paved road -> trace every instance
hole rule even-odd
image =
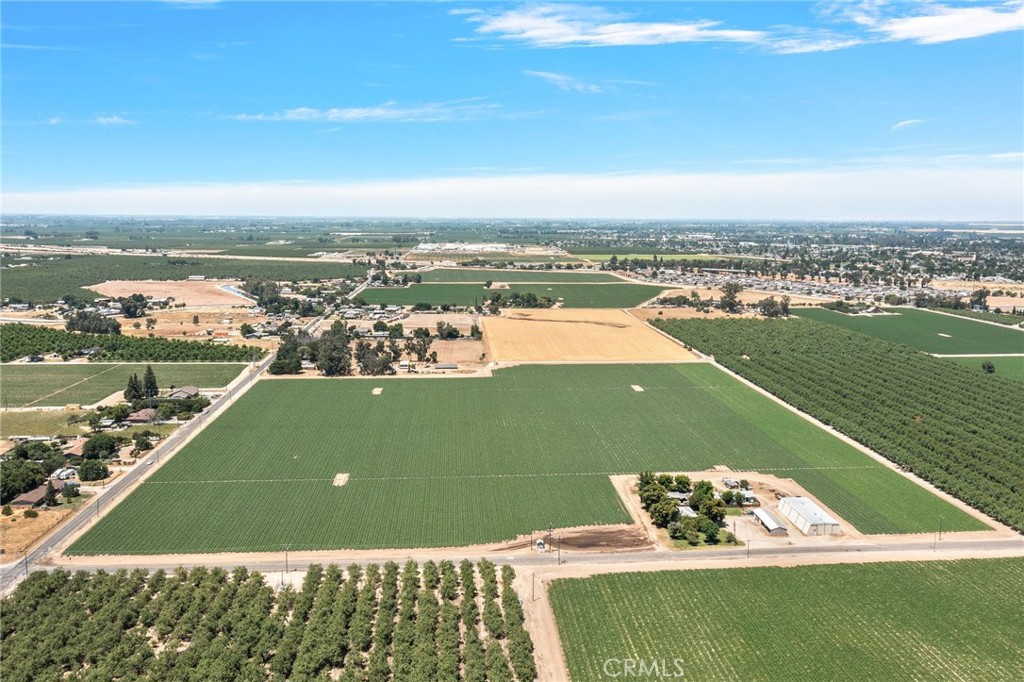
[[[96,500],[55,530],[47,539],[15,564],[0,567],[0,594],[5,594],[55,547],[60,546],[81,529],[101,510],[112,504],[141,477],[148,472],[147,465],[140,463],[129,470],[107,488]],[[232,402],[233,398],[248,388],[269,365],[273,360],[275,354],[271,354],[254,369],[244,376],[241,381],[212,404],[206,411],[187,423],[172,434],[151,457],[156,458],[171,456],[190,435],[212,419]]]
[[[809,560],[833,556],[880,553],[920,553],[934,551],[935,555],[971,553],[983,558],[987,553],[1017,551],[1024,557],[1024,538],[965,539],[961,540],[947,538],[938,542],[924,537],[900,543],[857,544],[841,544],[826,546],[751,547],[749,553],[746,547],[708,551],[648,551],[609,553],[561,552],[561,563],[576,565],[669,563],[684,565],[726,559],[750,559],[804,558]],[[505,554],[498,552],[479,555],[461,554],[454,548],[449,555],[441,556],[435,553],[418,556],[413,549],[407,557],[396,558],[393,554],[376,558],[363,555],[357,559],[346,558],[341,551],[334,563],[381,564],[391,561],[403,561],[409,558],[422,562],[447,558],[458,561],[468,558],[473,562],[485,558],[495,562],[527,567],[542,567],[556,564],[558,557],[555,552],[544,554]],[[143,556],[125,556],[122,567],[172,570],[180,566],[217,566],[233,568],[239,565],[237,557],[222,560],[216,555],[196,555],[195,561],[168,563]],[[247,568],[267,574],[289,570],[303,570],[308,562],[293,556],[286,558],[283,550],[279,559],[268,560],[264,557],[243,563]],[[78,561],[73,570],[112,570],[109,564],[94,564]]]

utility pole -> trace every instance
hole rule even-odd
[[[290,545],[286,545],[285,548],[285,573],[289,572],[288,563],[288,552]]]
[[[557,539],[557,565],[561,565],[560,555],[560,551],[561,539],[560,535]]]

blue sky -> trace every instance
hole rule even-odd
[[[6,212],[608,217],[1022,220],[1024,209],[1024,11],[1020,2],[898,3],[868,2],[529,3],[95,3],[5,2],[2,16],[3,196]]]

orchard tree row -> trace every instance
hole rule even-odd
[[[98,361],[143,362],[181,362],[185,361],[214,362],[248,362],[257,360],[265,354],[264,350],[255,347],[153,338],[131,337],[109,334],[75,333],[33,325],[17,323],[2,325],[3,344],[0,353],[0,361],[6,362],[33,354],[41,355],[55,353],[67,358],[73,357],[95,348],[89,355],[90,360]]]
[[[48,679],[240,681],[338,679],[347,682],[428,682],[432,681],[527,682],[536,678],[532,641],[523,626],[523,608],[512,586],[513,569],[503,566],[499,582],[497,566],[485,560],[475,566],[470,562],[414,563],[340,567],[310,565],[299,591],[287,586],[277,592],[259,573],[202,567],[165,572],[70,573],[63,571],[33,573],[2,605],[0,676],[7,682]]]
[[[731,370],[1003,523],[1024,531],[1024,436],[1019,427],[1020,411],[1024,401],[1024,385],[1010,379],[983,373],[894,344],[831,325],[808,320],[655,320],[653,325],[706,353]]]

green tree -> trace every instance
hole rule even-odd
[[[49,507],[58,506],[57,492],[51,480],[47,480],[45,493],[41,503],[44,506]]]
[[[98,460],[84,460],[78,468],[78,477],[82,482],[101,480],[105,479],[109,474],[109,470],[107,466]]]
[[[41,465],[34,462],[18,459],[9,459],[0,463],[0,503],[6,504],[16,497],[41,485],[46,478],[46,473]]]
[[[663,528],[667,527],[671,523],[678,519],[679,515],[676,503],[668,497],[664,497],[650,507],[649,511],[654,525]]]
[[[697,519],[697,523],[698,531],[703,534],[707,543],[714,544],[718,542],[719,524],[712,519],[701,514]]]
[[[117,452],[118,446],[117,439],[111,435],[106,433],[99,433],[91,436],[86,442],[83,447],[83,458],[90,460],[111,458]]]
[[[65,483],[61,488],[60,493],[66,500],[78,497],[81,495],[79,487],[72,483]]]
[[[143,382],[143,390],[145,397],[149,398],[156,397],[159,393],[159,389],[156,376],[151,365],[147,365],[144,373]]]
[[[127,386],[123,394],[125,400],[132,402],[139,400],[145,397],[142,384],[137,374],[133,373],[128,379]]]
[[[995,373],[995,366],[993,362],[989,361],[984,361],[982,364],[982,368],[984,372],[991,374]]]
[[[743,291],[743,286],[737,283],[732,282],[728,282],[721,286],[722,296],[720,300],[723,309],[727,312],[735,312],[743,308],[738,299],[738,294]]]

